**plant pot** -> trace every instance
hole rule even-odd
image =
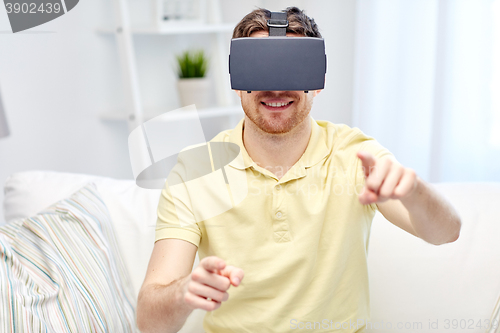
[[[179,79],[177,84],[178,88],[181,105],[182,107],[194,104],[198,110],[209,107],[211,103],[210,84],[208,78],[204,77],[205,78],[183,78]]]

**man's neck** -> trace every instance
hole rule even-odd
[[[245,116],[243,132],[243,142],[246,150],[254,162],[261,167],[266,169],[275,174],[278,179],[281,179],[286,173],[300,158],[306,150],[311,134],[311,117],[309,116],[291,131],[287,133],[277,134],[266,133],[256,126],[249,118]]]

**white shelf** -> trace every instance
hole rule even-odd
[[[181,35],[186,37],[200,35],[210,41],[213,59],[213,67],[216,90],[216,105],[228,105],[233,103],[227,73],[228,40],[225,35],[231,33],[237,23],[223,23],[221,18],[222,10],[219,0],[211,0],[208,7],[197,15],[198,19],[173,21],[163,21],[158,13],[164,13],[163,0],[154,0],[155,15],[151,17],[151,25],[134,27],[130,25],[128,0],[112,0],[115,6],[117,21],[105,28],[96,29],[98,33],[115,37],[124,81],[124,101],[129,108],[125,110],[111,110],[107,113],[101,114],[100,119],[107,120],[127,121],[130,130],[135,129],[140,123],[170,111],[166,108],[146,109],[142,105],[134,48],[134,37],[141,36],[167,36]],[[219,117],[235,115],[244,116],[241,106],[233,106],[231,107],[217,107],[180,115],[175,118],[170,115],[167,120],[162,117],[162,121],[175,121],[195,118],[199,112],[201,118]],[[199,0],[200,6],[205,6],[207,0]],[[204,17],[210,18],[209,23],[204,23]]]
[[[223,107],[217,107],[202,109],[195,111],[187,111],[182,114],[176,114],[175,116],[169,117],[169,121],[175,121],[192,119],[196,117],[197,115],[201,118],[209,118],[225,116],[236,115],[245,116],[240,104],[235,106]],[[99,117],[103,120],[112,121],[124,121],[129,120],[127,114],[123,111],[118,110],[118,111],[104,113]],[[166,112],[168,112],[164,109],[147,109],[144,113],[144,121],[149,120]]]
[[[132,28],[131,31],[132,34],[142,35],[169,35],[192,34],[217,33],[222,32],[232,32],[236,24],[237,23],[232,24],[228,23],[220,24],[172,24],[170,25],[165,25],[163,28],[159,29],[152,27],[144,27]],[[101,28],[97,30],[100,33],[106,34],[115,33],[117,29],[109,28]]]

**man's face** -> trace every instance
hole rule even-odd
[[[241,100],[242,107],[247,117],[258,127],[266,133],[275,134],[286,133],[290,131],[302,122],[309,115],[313,102],[313,98],[321,91],[319,90],[306,92],[302,91],[253,91],[249,93],[237,90],[236,92]],[[251,34],[250,37],[268,37],[268,31],[258,31]],[[304,37],[304,36],[287,32],[288,37]]]

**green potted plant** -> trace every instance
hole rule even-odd
[[[188,50],[176,56],[178,68],[177,73],[179,78],[178,83],[178,88],[181,105],[184,106],[195,104],[198,109],[209,108],[211,99],[209,79],[205,76],[208,68],[208,59],[203,50],[193,51]]]

